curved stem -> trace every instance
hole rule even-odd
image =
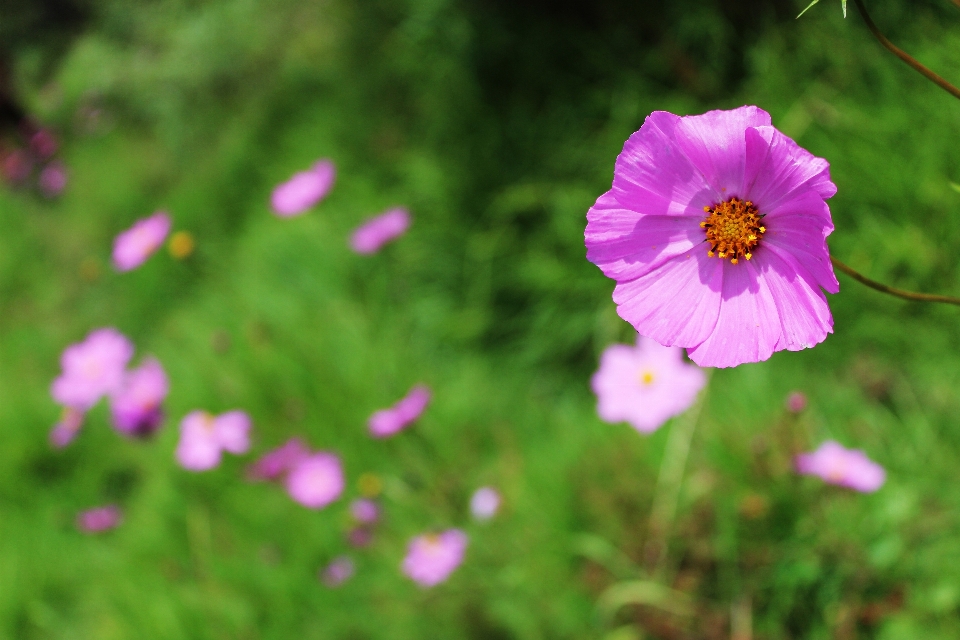
[[[891,287],[870,279],[864,276],[831,255],[831,261],[835,267],[847,275],[867,286],[881,292],[908,300],[928,302],[938,302],[960,306],[960,298],[941,295],[929,294],[908,291]]]
[[[955,97],[960,99],[960,90],[940,76],[935,73],[889,41],[879,30],[868,14],[862,0],[854,0],[857,7],[868,28],[882,45],[914,69]]]

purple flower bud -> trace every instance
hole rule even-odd
[[[78,434],[83,422],[85,415],[83,411],[69,407],[65,407],[62,414],[60,421],[54,426],[49,435],[51,446],[58,449],[62,449],[71,443]]]
[[[269,451],[248,467],[247,474],[249,479],[256,481],[261,480],[276,480],[288,472],[301,461],[310,455],[310,450],[300,438],[293,438],[279,447]]]
[[[76,526],[82,532],[91,534],[96,533],[101,533],[112,529],[118,526],[122,519],[122,514],[119,508],[115,505],[107,505],[83,511],[78,514],[76,520]]]
[[[335,588],[340,586],[353,575],[355,570],[353,561],[347,556],[338,556],[331,561],[321,572],[319,577],[323,584],[331,588]]]
[[[67,173],[66,168],[61,162],[53,161],[43,168],[38,179],[38,186],[45,197],[52,198],[59,196],[65,188],[67,183]]]
[[[499,493],[491,487],[481,487],[475,492],[471,498],[470,505],[471,512],[474,518],[480,521],[486,521],[493,517],[497,512],[499,508],[501,500]]]
[[[350,506],[350,512],[353,519],[360,523],[367,524],[373,524],[379,519],[379,508],[376,503],[372,500],[364,498],[360,498],[353,501]]]
[[[800,413],[807,407],[807,397],[802,392],[794,391],[789,394],[786,400],[786,407],[789,412],[794,413]]]

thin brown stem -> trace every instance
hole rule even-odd
[[[856,271],[831,255],[831,260],[834,266],[842,272],[869,287],[881,292],[908,300],[928,302],[938,302],[960,306],[960,298],[941,295],[929,294],[908,291],[891,287],[870,279]]]
[[[914,69],[955,97],[960,99],[960,90],[940,76],[935,73],[889,41],[880,31],[867,12],[862,0],[854,0],[857,7],[868,28],[882,45]],[[952,0],[959,6],[958,0]]]

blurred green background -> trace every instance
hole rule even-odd
[[[611,611],[598,605],[621,580],[645,576],[644,547],[658,470],[672,423],[649,437],[598,420],[588,380],[605,345],[634,339],[609,298],[614,285],[584,258],[585,211],[608,186],[621,144],[653,109],[686,114],[755,103],[772,113],[774,124],[833,165],[833,253],[854,267],[896,287],[959,295],[960,104],[878,47],[852,8],[846,21],[832,0],[793,20],[805,2],[730,0],[149,0],[7,0],[0,9],[0,92],[60,135],[70,183],[60,198],[48,199],[29,189],[0,188],[0,637],[17,639],[564,638],[838,638],[957,638],[960,634],[960,324],[957,310],[887,298],[841,276],[841,293],[830,298],[836,330],[820,347],[713,374],[683,484],[664,585],[688,594],[687,612],[646,599]],[[54,452],[46,438],[59,413],[48,393],[63,348],[100,326],[115,326],[163,363],[172,381],[166,426],[152,442],[131,442],[114,433],[101,403],[72,447]],[[349,484],[342,500],[318,513],[301,508],[275,487],[244,482],[243,467],[253,456],[296,435],[343,456]],[[945,0],[874,0],[874,18],[893,40],[948,78],[960,79],[960,11]],[[180,417],[196,408],[248,410],[256,427],[253,453],[200,475],[179,469],[172,457]],[[789,453],[828,438],[862,449],[888,469],[888,483],[874,495],[851,494],[790,473]],[[179,262],[163,250],[134,272],[118,275],[108,263],[113,237],[133,221],[163,207],[198,242],[195,254]],[[471,537],[466,561],[444,585],[424,592],[398,572],[407,539],[423,531],[462,525]],[[267,209],[271,188],[322,156],[339,167],[335,190],[315,210],[296,219],[279,220]],[[367,437],[365,419],[422,380],[434,389],[434,402],[413,431],[383,442]],[[372,258],[351,254],[345,240],[361,219],[395,205],[409,206],[415,220],[408,235]],[[384,478],[384,522],[367,550],[348,549],[346,506],[367,471]],[[126,522],[109,535],[84,537],[72,524],[77,510],[113,500],[125,508]],[[466,502],[482,483],[499,488],[506,506],[488,525],[471,524]],[[335,591],[317,582],[316,570],[345,551],[357,562],[357,576]],[[810,407],[798,417],[786,414],[783,399],[795,388],[808,394]]]

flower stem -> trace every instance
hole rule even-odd
[[[947,81],[922,64],[888,40],[880,31],[867,12],[862,0],[854,0],[857,7],[868,28],[871,32],[883,46],[914,69],[958,99],[960,99],[960,89]],[[960,6],[959,0],[953,0],[956,5]]]
[[[666,444],[655,491],[648,529],[647,541],[644,546],[644,559],[650,575],[655,579],[661,578],[666,568],[665,562],[669,537],[676,511],[684,473],[692,439],[708,389],[704,388],[693,407],[689,411],[674,422]]]
[[[956,305],[960,306],[960,298],[941,295],[920,293],[908,291],[891,287],[870,279],[856,271],[831,255],[831,261],[835,267],[847,275],[867,286],[881,292],[908,300],[928,302],[937,302]]]

